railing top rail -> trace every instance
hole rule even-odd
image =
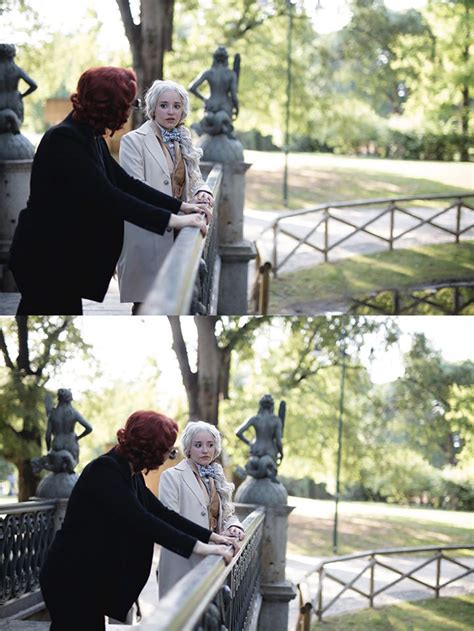
[[[190,572],[181,579],[159,603],[159,618],[155,622],[136,626],[137,631],[191,631],[243,552],[245,544],[251,537],[263,521],[265,517],[265,508],[257,507],[242,521],[245,529],[245,538],[242,547],[229,565],[225,566],[222,558],[217,556],[209,556],[204,559]],[[183,600],[183,594],[187,596]]]
[[[365,206],[385,203],[384,204],[414,200],[425,200],[423,201],[450,199],[457,199],[469,197],[474,197],[474,192],[455,192],[457,193],[439,195],[435,194],[408,196],[381,198],[373,198],[362,200],[346,201],[328,202],[309,208],[303,209],[299,209],[286,213],[280,215],[274,220],[270,226],[272,228],[277,225],[281,220],[304,215],[319,211],[323,211],[332,208],[345,208]]]
[[[438,545],[415,547],[385,548],[365,551],[326,559],[318,563],[315,568],[309,572],[306,576],[312,574],[327,565],[339,562],[358,559],[374,555],[410,554],[412,553],[451,550],[474,549],[474,544],[465,544],[463,545]]]
[[[142,315],[185,315],[189,313],[195,281],[198,271],[201,254],[204,244],[204,238],[198,227],[187,227],[180,231],[155,280],[151,292],[138,312]],[[206,182],[217,200],[223,174],[223,168],[221,164],[216,164],[212,169]]]
[[[0,504],[0,515],[9,514],[18,514],[31,512],[37,510],[43,510],[51,508],[55,508],[57,501],[53,499],[51,500],[31,500],[24,502],[13,503],[5,504]]]

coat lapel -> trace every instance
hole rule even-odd
[[[203,506],[207,508],[208,502],[203,490],[197,480],[193,471],[191,467],[186,460],[184,461],[177,466],[182,466],[183,474],[183,479],[184,483],[188,486],[190,490],[195,496]]]
[[[167,162],[155,133],[152,121],[148,121],[137,130],[138,133],[143,133],[145,137],[144,143],[146,150],[146,159],[157,163],[165,175],[170,176],[169,168]]]

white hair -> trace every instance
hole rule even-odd
[[[216,489],[221,499],[223,523],[228,517],[234,513],[234,507],[231,499],[234,485],[226,480],[224,471],[221,465],[215,461],[222,451],[222,439],[219,430],[213,425],[200,419],[199,421],[189,422],[185,428],[181,438],[181,444],[184,455],[189,459],[191,446],[195,435],[200,431],[206,431],[211,435],[215,443],[215,450],[213,458],[213,463],[216,471],[215,482]]]
[[[190,110],[190,100],[187,90],[180,84],[170,80],[155,80],[145,94],[145,113],[150,120],[154,120],[156,108],[158,100],[163,93],[169,90],[176,92],[182,101],[183,109],[182,115],[177,127],[180,127],[181,135],[180,147],[184,159],[189,165],[199,169],[199,162],[203,153],[202,149],[194,147],[189,129],[185,127],[184,122]]]

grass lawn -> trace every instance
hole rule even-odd
[[[474,242],[467,241],[459,244],[439,244],[414,248],[380,252],[357,256],[331,263],[325,263],[312,267],[281,275],[281,278],[271,280],[269,314],[284,314],[290,305],[307,304],[313,313],[318,311],[318,304],[324,310],[332,310],[327,304],[335,301],[348,300],[352,297],[365,295],[373,291],[397,288],[401,289],[416,285],[431,284],[453,280],[465,280],[474,278]]]
[[[469,594],[453,598],[428,599],[412,602],[405,602],[397,605],[375,609],[370,609],[350,614],[341,615],[327,618],[323,624],[313,623],[311,627],[312,631],[319,631],[323,629],[327,631],[466,631],[473,628],[474,612],[474,595]]]
[[[299,153],[289,155],[289,209],[295,209],[309,207],[325,202],[396,196],[413,196],[427,194],[449,194],[460,191],[473,193],[474,183],[474,164],[468,163],[408,161],[339,156],[328,154]],[[253,165],[246,174],[246,208],[259,209],[282,209],[283,157],[282,153],[245,151],[245,160]]]
[[[437,545],[454,545],[473,544],[474,513],[424,509],[369,502],[340,502],[339,507],[338,532],[338,554],[342,555],[367,550],[390,547],[407,547]],[[334,508],[334,501],[290,497],[288,503],[297,508],[290,514],[289,523],[288,553],[320,557],[333,556],[332,543]],[[466,551],[456,551],[455,556],[462,556]]]

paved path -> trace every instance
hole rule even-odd
[[[245,237],[251,241],[259,239],[268,255],[273,251],[273,230],[266,230],[278,216],[285,213],[275,210],[262,211],[249,209],[245,211]],[[388,249],[388,244],[381,240],[363,233],[358,233],[336,248],[329,255],[329,260],[333,261],[351,256],[375,252]],[[405,248],[438,243],[454,242],[454,236],[429,225],[425,225],[421,228],[409,233],[398,241],[395,247]],[[281,272],[290,272],[305,267],[313,266],[324,261],[323,254],[308,246],[302,246],[281,268]],[[298,238],[305,236],[316,223],[316,214],[288,218],[281,222],[280,226]],[[381,211],[368,208],[344,209],[330,212],[360,226]],[[329,221],[330,245],[352,232],[352,228],[336,221]],[[278,238],[278,260],[281,261],[290,253],[297,243],[294,239],[280,234]],[[397,214],[395,222],[395,236],[419,222],[403,214]],[[386,238],[389,236],[389,220],[388,215],[367,228]],[[454,210],[434,220],[440,225],[452,230],[455,225]],[[323,247],[323,225],[311,238],[311,242],[321,248]],[[462,229],[472,225],[472,212],[463,211]],[[434,209],[417,208],[415,212],[426,219],[435,213]],[[474,238],[474,227],[461,237],[465,240]]]

